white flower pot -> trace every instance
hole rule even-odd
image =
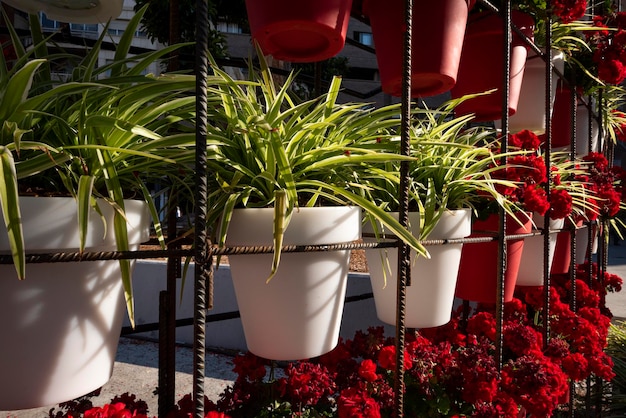
[[[416,253],[412,251],[411,262],[411,285],[406,288],[406,307],[405,326],[413,328],[438,327],[450,321],[462,248],[463,244],[448,244],[444,245],[429,245],[427,249],[431,258],[416,257]],[[397,248],[369,249],[365,251],[368,264],[378,318],[383,322],[396,325],[397,289]],[[465,238],[471,234],[471,211],[467,209],[447,211],[427,239],[446,239]],[[409,225],[419,225],[418,213],[409,213]]]
[[[544,282],[543,272],[544,246],[544,235],[538,235],[531,237],[525,238],[524,247],[516,285],[519,286],[542,286]],[[558,230],[562,229],[564,224],[564,219],[559,219],[555,220],[550,220],[550,230],[555,231],[550,233],[549,241],[550,242],[548,262],[551,267],[555,252]],[[537,228],[543,228],[544,222],[544,217],[537,214],[533,214],[533,221]]]
[[[599,128],[596,118],[592,119],[591,124],[591,133],[589,130],[590,114],[589,107],[582,105],[577,105],[576,122],[576,144],[577,156],[581,157],[586,155],[590,152],[600,152],[599,135]]]
[[[589,249],[589,228],[591,228],[591,254],[597,254],[599,241],[598,234],[598,229],[596,225],[592,225],[585,228],[576,229],[575,235],[576,233],[576,260],[577,264],[581,264],[586,261]]]
[[[539,135],[545,132],[546,119],[545,116],[545,84],[546,68],[545,61],[532,51],[530,51],[526,62],[517,110],[514,114],[509,117],[509,132],[514,133],[527,129],[534,132]],[[564,69],[564,54],[561,52],[554,52],[552,59],[553,66],[562,73]],[[555,74],[552,79],[551,100],[551,110],[555,100],[558,77]],[[496,128],[501,129],[501,120],[497,120],[495,123]]]
[[[118,260],[40,264],[26,264],[26,280],[18,281],[13,265],[0,265],[0,334],[2,338],[0,361],[0,410],[24,409],[51,405],[70,400],[99,388],[108,381],[112,373],[125,307]],[[79,243],[75,202],[74,198],[48,197],[21,197],[21,204],[26,248],[29,253],[44,252],[78,251]],[[116,249],[113,231],[113,209],[103,202],[100,206],[108,224],[106,232],[98,214],[94,212],[91,216],[86,251],[112,251]],[[149,238],[150,215],[144,202],[125,201],[129,225],[129,241],[134,249]],[[5,254],[9,245],[3,223],[0,229],[0,247]]]
[[[338,342],[349,268],[350,250],[320,252],[283,253],[277,273],[268,284],[272,261],[272,254],[234,255],[229,256],[232,278],[248,348],[251,352],[261,357],[278,360],[294,360],[315,357],[331,351]],[[285,233],[284,245],[330,244],[351,242],[360,238],[360,209],[356,207],[317,207],[296,209]],[[274,209],[270,208],[235,209],[229,228],[226,242],[228,246],[272,246]]]

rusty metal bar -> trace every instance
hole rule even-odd
[[[209,70],[208,65],[208,0],[196,0],[196,139],[195,168],[196,172],[195,185],[195,241],[194,250],[195,265],[194,274],[194,309],[193,388],[194,418],[204,418],[204,394],[206,342],[205,329],[205,312],[209,304],[207,300],[207,278],[206,265],[208,260],[210,269],[211,258],[208,254],[206,216],[207,218],[207,154],[206,150],[207,120],[207,79]],[[213,275],[209,275],[209,283]]]
[[[500,208],[499,215],[500,227],[498,237],[498,269],[496,301],[496,348],[495,359],[499,371],[502,367],[503,355],[503,332],[504,310],[504,288],[505,286],[504,275],[506,268],[506,249],[507,245],[506,236],[506,214],[503,208]],[[509,81],[510,77],[511,43],[512,38],[510,29],[511,23],[511,0],[505,0],[500,12],[502,17],[504,38],[503,46],[504,66],[502,75],[503,79],[502,127],[501,142],[501,148],[505,153],[508,148],[509,112],[509,102],[510,90]],[[504,167],[507,163],[507,157],[503,155],[501,163]]]
[[[402,241],[398,240],[398,260],[396,328],[396,372],[394,384],[395,403],[395,417],[400,418],[404,417],[404,346],[405,342],[406,286],[410,284],[410,258],[411,250],[409,246]],[[404,55],[402,81],[401,116],[401,155],[410,155],[411,101],[412,38],[413,16],[413,0],[405,0],[404,45]],[[409,186],[409,165],[408,161],[403,161],[400,166],[399,207],[399,222],[404,227],[408,226]]]
[[[546,49],[545,53],[546,57],[545,98],[545,154],[546,176],[547,179],[545,189],[548,197],[550,196],[551,180],[551,129],[552,123],[551,119],[552,99],[552,50],[551,46],[552,42],[552,28],[551,1],[547,0],[546,5],[547,14],[545,19],[546,35]],[[549,262],[550,240],[549,228],[550,222],[549,211],[544,218],[544,242],[543,267],[544,283],[543,338],[544,348],[547,348],[550,340],[550,266]]]

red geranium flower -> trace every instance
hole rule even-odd
[[[376,373],[377,367],[376,363],[369,359],[365,359],[360,364],[358,372],[359,376],[369,382],[373,382],[377,380],[380,376]]]
[[[554,15],[558,17],[563,23],[569,23],[575,20],[581,19],[584,15],[587,7],[587,0],[553,0],[552,5]]]
[[[533,132],[529,130],[522,130],[522,131],[509,135],[509,143],[511,146],[519,148],[525,150],[538,150],[541,143],[540,138]]]
[[[381,417],[379,404],[374,399],[356,388],[352,387],[342,391],[337,402],[339,418],[379,418]]]
[[[562,219],[568,216],[572,213],[572,209],[573,199],[571,195],[564,189],[551,189],[549,202],[550,206],[549,213],[551,219]]]

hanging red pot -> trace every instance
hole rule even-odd
[[[566,85],[558,85],[553,113],[552,130],[552,136],[551,140],[552,147],[558,151],[571,151],[572,125],[572,102],[571,95],[572,89]],[[591,121],[592,125],[591,133],[589,130],[590,119],[591,115],[588,107],[575,96],[576,110],[576,152],[577,156],[582,156],[587,154],[591,148],[592,152],[598,151],[598,139],[599,131],[597,122],[593,117]],[[582,90],[578,89],[578,95],[582,94]]]
[[[462,299],[485,303],[496,303],[497,290],[499,241],[494,241],[479,243],[469,243],[463,246],[455,296]],[[524,245],[524,239],[507,239],[506,248],[506,269],[504,273],[505,291],[505,301],[509,302],[513,298]],[[530,214],[520,212],[516,219],[508,215],[506,221],[506,235],[528,234],[532,231],[532,223]],[[490,215],[485,221],[476,221],[472,226],[473,231],[469,238],[491,236],[499,231],[499,215]]]
[[[264,53],[280,60],[295,62],[312,62],[324,60],[332,57],[342,50],[345,42],[352,4],[352,0],[246,0],[246,7],[252,36],[259,44]]]
[[[456,82],[469,8],[473,6],[475,0],[440,0],[419,3],[419,11],[414,11],[413,18],[411,96],[415,97],[436,95],[450,90]],[[400,0],[368,0],[364,4],[365,13],[369,16],[375,47],[382,89],[387,94],[398,97],[402,96],[402,85],[405,21],[405,3]]]
[[[451,91],[452,98],[459,98],[466,95],[480,93],[495,89],[493,93],[466,100],[455,108],[458,115],[475,114],[475,121],[497,120],[502,118],[503,90],[503,77],[505,60],[503,55],[504,38],[503,21],[501,15],[490,12],[482,12],[471,15],[469,20],[459,66],[458,78],[456,84]],[[513,31],[511,49],[508,113],[513,116],[517,108],[528,50],[528,46],[520,36]],[[530,15],[514,10],[512,14],[512,23],[524,33],[528,38],[533,39],[534,27],[534,20]]]
[[[552,135],[551,140],[552,147],[562,147],[569,146],[571,142],[571,117],[572,113],[571,94],[572,90],[566,85],[559,82],[556,93],[553,112],[552,127],[551,131]],[[576,103],[578,101],[574,99]]]

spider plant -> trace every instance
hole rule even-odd
[[[20,212],[20,193],[26,189],[33,190],[42,195],[61,192],[76,199],[81,240],[80,251],[84,250],[90,207],[99,212],[98,202],[104,201],[115,209],[114,226],[117,248],[121,252],[129,249],[123,199],[130,197],[144,199],[150,207],[157,234],[163,239],[155,206],[145,182],[166,178],[176,179],[193,153],[189,135],[178,135],[191,129],[194,114],[194,77],[179,75],[141,75],[143,69],[163,56],[163,51],[128,59],[131,36],[142,15],[138,12],[119,44],[115,61],[105,68],[96,68],[99,45],[104,36],[100,38],[96,46],[84,57],[63,53],[51,56],[46,49],[48,40],[42,37],[36,18],[30,19],[33,39],[40,40],[31,50],[24,50],[15,31],[10,28],[18,59],[11,68],[0,56],[0,119],[2,126],[0,133],[0,204],[9,235],[13,258],[19,280],[26,276],[25,253]],[[74,74],[69,81],[62,84],[55,83],[50,71],[54,59],[75,60]],[[132,288],[130,273],[130,260],[120,260],[129,318],[134,323]],[[34,55],[49,56],[49,60],[34,58]]]
[[[457,104],[465,98],[448,101],[436,109],[418,109],[414,111],[413,125],[410,132],[411,156],[415,157],[409,162],[409,210],[419,212],[420,224],[412,226],[422,240],[426,239],[446,210],[469,208],[478,213],[480,203],[489,200],[503,207],[509,212],[516,210],[516,206],[498,192],[496,185],[515,187],[512,182],[491,177],[494,171],[502,169],[497,165],[504,154],[496,152],[496,136],[494,131],[485,127],[468,127],[468,123],[472,121],[472,115],[454,117],[453,112]],[[388,211],[398,212],[400,204],[397,198],[400,181],[399,163],[391,161],[372,167],[371,171],[374,175],[364,180],[364,184],[368,186],[361,189],[364,197]],[[398,152],[400,142],[396,136],[371,145],[388,152]],[[377,223],[370,219],[376,234],[381,232]]]
[[[397,105],[376,109],[361,103],[337,104],[341,79],[336,77],[331,82],[327,92],[320,97],[299,103],[291,89],[295,77],[292,72],[280,87],[262,57],[259,70],[250,69],[249,80],[235,80],[214,65],[213,69],[215,77],[209,81],[212,100],[209,104],[211,124],[208,129],[208,164],[213,180],[209,188],[209,223],[216,225],[215,243],[224,246],[233,211],[237,207],[274,207],[274,254],[270,279],[274,275],[279,265],[284,232],[295,209],[304,206],[331,205],[354,205],[360,207],[370,216],[378,220],[418,252],[424,253],[425,249],[414,237],[384,210],[354,190],[359,188],[359,180],[373,164],[411,158],[359,146],[364,139],[374,141],[399,125],[399,109]]]

